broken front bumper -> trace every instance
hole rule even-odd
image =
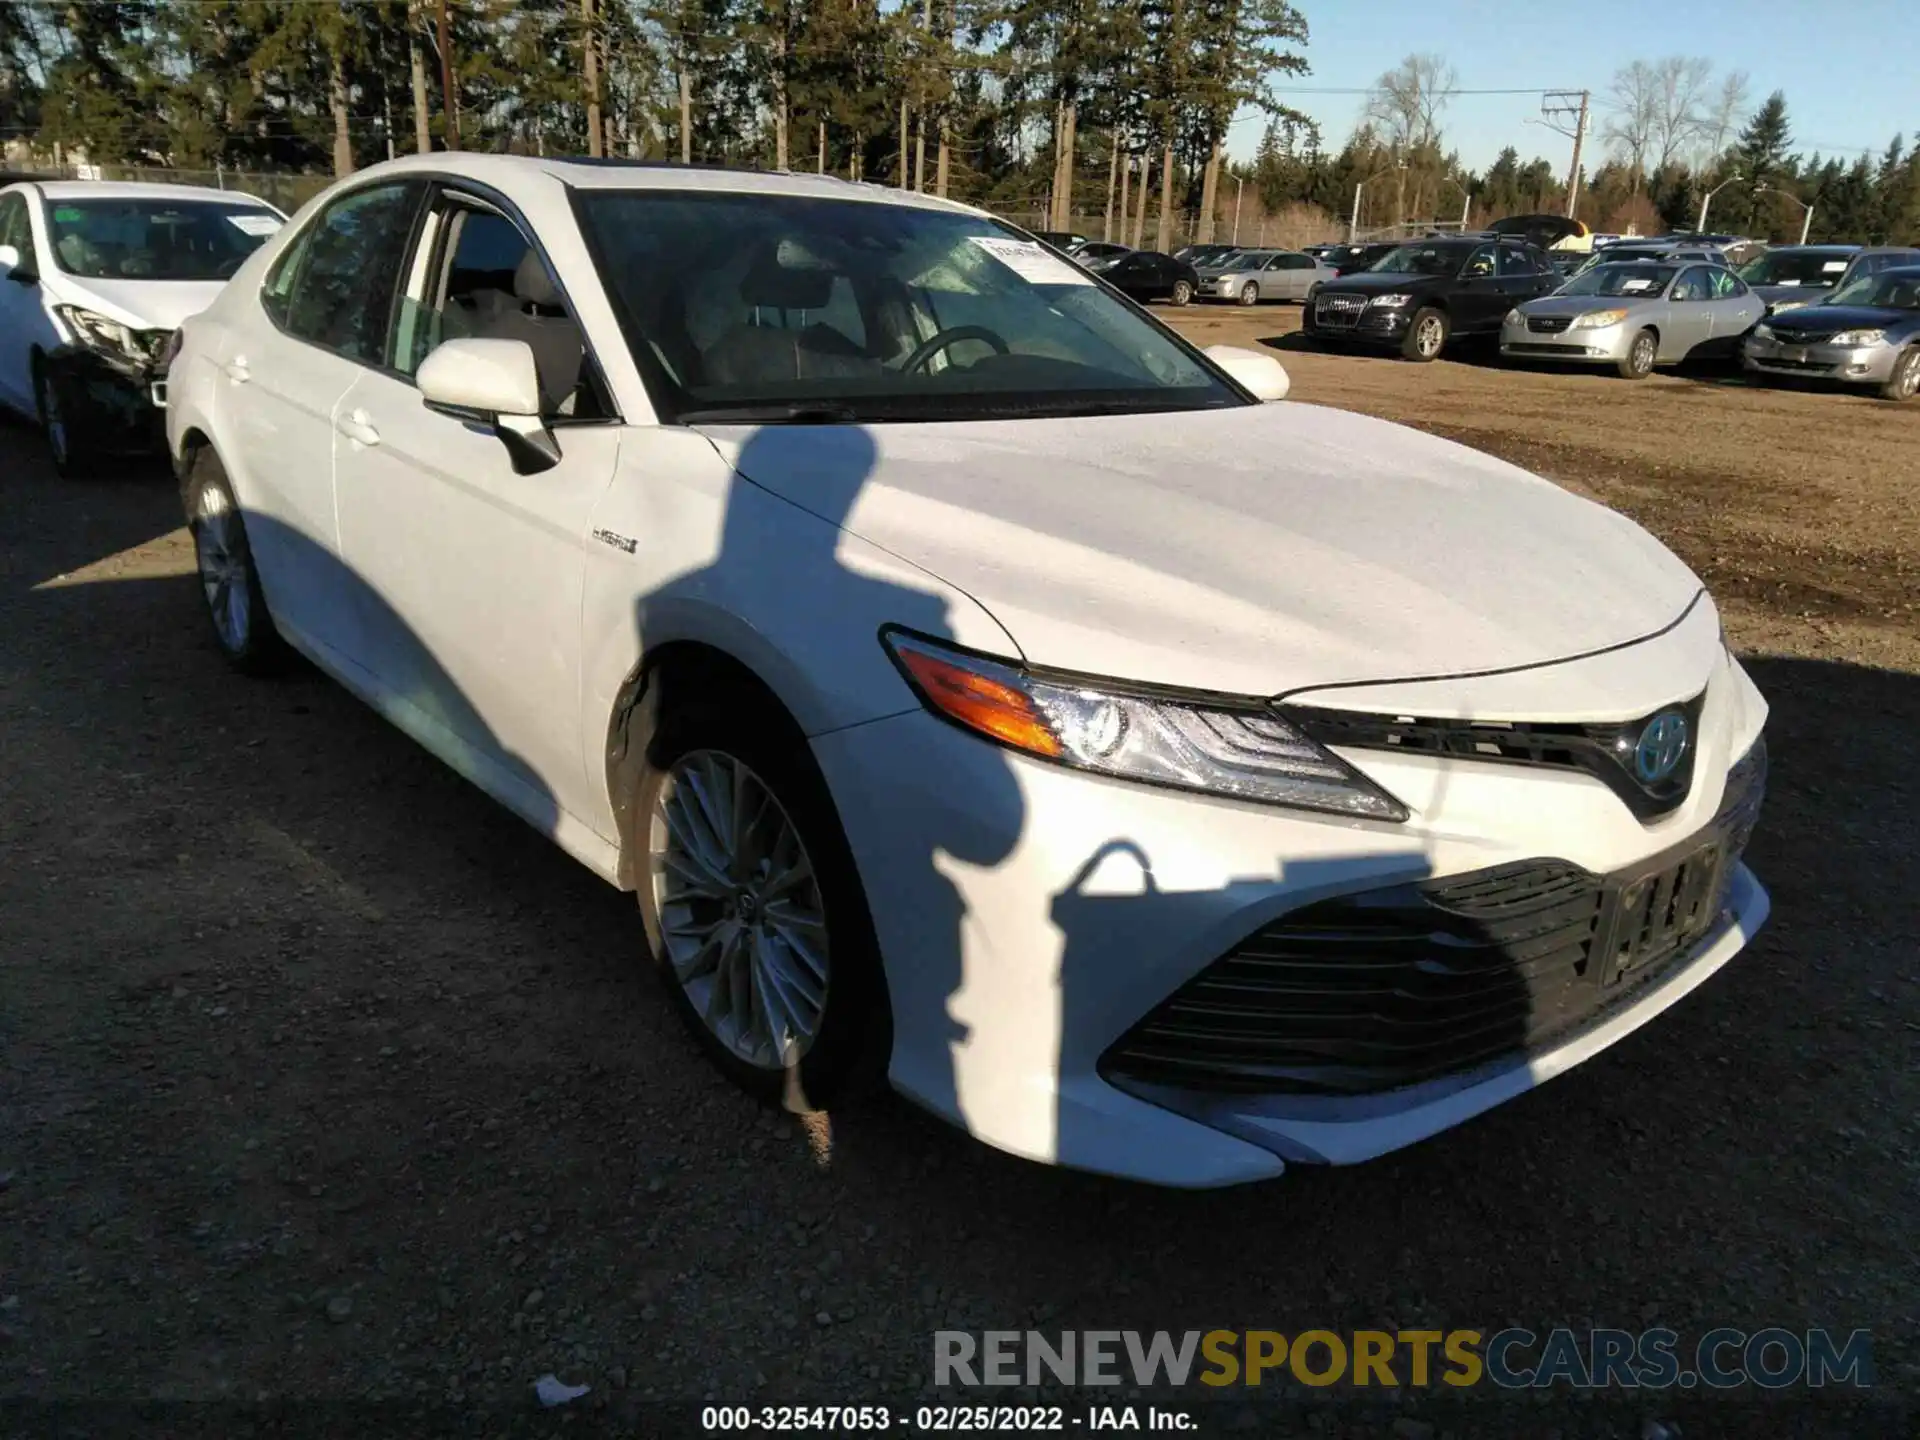
[[[74,439],[86,450],[96,453],[144,453],[164,448],[164,368],[159,364],[69,344],[51,352],[46,361],[47,384],[56,387],[61,409]]]

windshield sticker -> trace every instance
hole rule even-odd
[[[61,223],[78,223],[84,218],[84,211],[77,207],[56,207],[52,214],[55,221]]]
[[[1848,261],[1843,260],[1826,261],[1822,266],[1823,273],[1833,273],[1845,271]]]
[[[1033,285],[1092,285],[1092,278],[1077,267],[1051,254],[1038,243],[998,237],[969,236],[971,242]]]
[[[1774,281],[1773,283],[1782,287],[1796,287],[1802,282],[1796,278],[1786,278]]]
[[[276,215],[264,211],[239,214],[231,214],[226,217],[229,223],[244,234],[255,237],[270,236],[283,227],[284,222]]]
[[[1631,278],[1623,281],[1622,290],[1626,293],[1639,293],[1653,290],[1658,287],[1654,280],[1640,278]]]

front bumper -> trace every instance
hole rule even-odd
[[[1545,333],[1536,332],[1523,325],[1509,323],[1503,323],[1500,335],[1500,351],[1504,357],[1549,360],[1562,362],[1608,364],[1623,360],[1639,327],[1620,325]]]
[[[1888,381],[1901,350],[1899,346],[1884,344],[1846,348],[1829,344],[1796,345],[1773,338],[1750,336],[1742,346],[1743,368],[1750,372],[1876,385]]]
[[[65,345],[51,352],[45,361],[48,384],[58,387],[58,396],[71,433],[81,448],[93,453],[151,453],[165,448],[164,409],[156,401],[164,392],[164,372],[152,362],[140,362],[77,345]]]
[[[1109,1052],[1151,1013],[1255,932],[1318,901],[1552,856],[1601,876],[1624,871],[1704,832],[1715,820],[1731,763],[1758,735],[1765,706],[1737,666],[1723,658],[1706,692],[1694,783],[1686,802],[1657,822],[1643,826],[1603,784],[1581,773],[1352,749],[1340,753],[1414,810],[1406,825],[1355,822],[1106,780],[1004,752],[918,711],[816,738],[813,747],[835,798],[865,885],[885,962],[895,1030],[890,1076],[901,1092],[994,1146],[1038,1160],[1178,1187],[1222,1186],[1281,1174],[1289,1163],[1353,1163],[1428,1137],[1561,1073],[1662,1012],[1728,962],[1765,920],[1767,898],[1748,870],[1731,866],[1716,923],[1622,1003],[1551,1039],[1412,1086],[1356,1096],[1249,1093],[1149,1085],[1101,1071]]]

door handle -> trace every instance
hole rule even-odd
[[[250,380],[250,368],[245,356],[235,356],[222,368],[232,384],[244,384]]]
[[[376,446],[380,441],[379,433],[364,409],[357,409],[336,418],[335,425],[339,433],[364,446]]]

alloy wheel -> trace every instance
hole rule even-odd
[[[245,653],[251,637],[251,569],[239,516],[225,489],[208,483],[200,488],[192,529],[201,583],[214,628],[223,646],[235,655]]]
[[[1920,392],[1920,349],[1904,357],[1895,376],[1895,393],[1898,398],[1904,399],[1911,398]]]
[[[804,1057],[819,1033],[828,997],[830,953],[825,910],[810,854],[791,816],[765,781],[741,759],[718,749],[691,750],[673,765],[657,790],[648,824],[651,883],[664,955],[692,1008],[715,1039],[735,1057],[761,1070],[788,1070]]]
[[[1431,359],[1439,354],[1443,341],[1443,330],[1441,321],[1437,316],[1429,315],[1420,320],[1416,334],[1416,346],[1421,357]]]
[[[1653,367],[1655,355],[1655,345],[1651,336],[1644,333],[1635,338],[1631,354],[1631,364],[1635,372],[1642,374],[1649,372]]]

